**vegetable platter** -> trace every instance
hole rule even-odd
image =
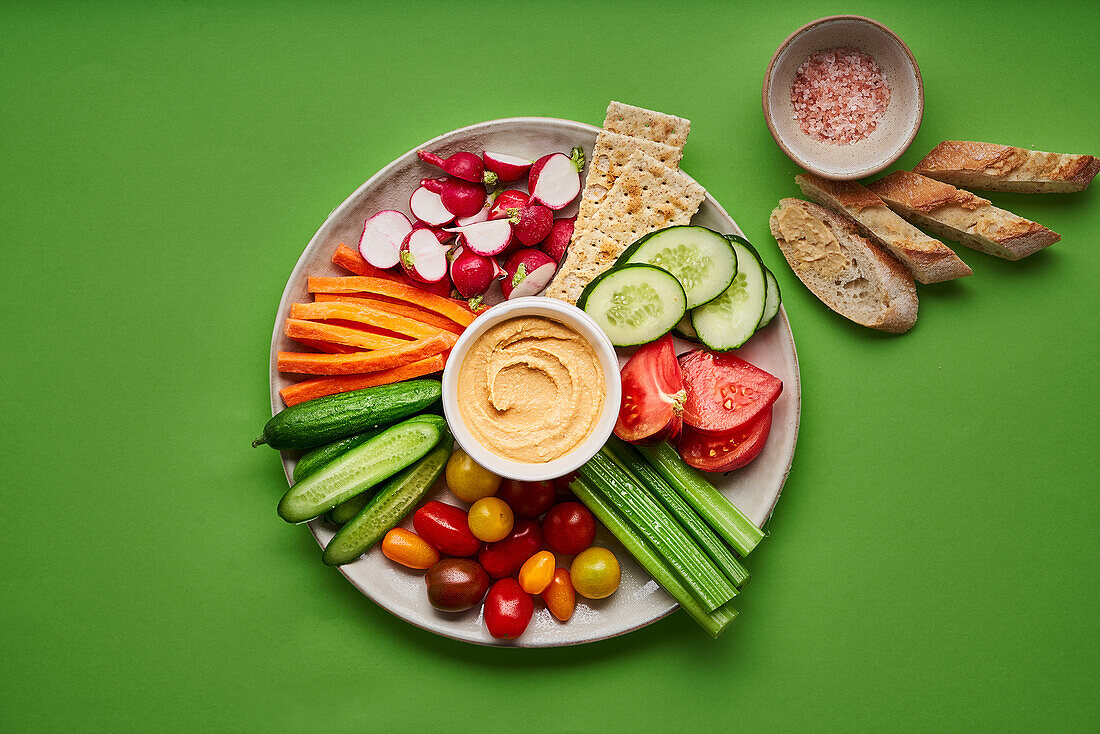
[[[444,158],[461,151],[500,151],[534,160],[550,151],[569,151],[578,146],[588,155],[601,129],[589,124],[559,119],[527,117],[484,122],[446,133],[402,155],[369,179],[332,212],[308,244],[291,273],[278,308],[271,346],[270,383],[273,416],[286,408],[279,393],[298,379],[277,370],[277,353],[301,350],[284,332],[290,305],[309,301],[308,278],[349,275],[331,262],[333,253],[342,242],[354,248],[364,230],[364,222],[383,210],[409,211],[409,192],[416,190],[424,178],[435,174],[416,153],[425,150]],[[387,560],[378,544],[357,560],[337,568],[366,597],[409,623],[443,636],[476,644],[536,647],[574,645],[617,636],[645,626],[677,610],[677,604],[600,523],[594,544],[612,550],[621,565],[622,581],[617,591],[607,598],[596,600],[577,597],[575,611],[567,623],[558,622],[541,602],[536,602],[535,613],[525,632],[515,640],[496,639],[487,632],[481,604],[458,614],[434,609],[424,595],[425,575]],[[735,353],[783,381],[783,391],[772,407],[772,432],[762,452],[750,465],[729,473],[707,475],[719,491],[760,528],[771,515],[791,465],[799,424],[800,396],[798,364],[792,333],[783,307],[771,322]],[[741,229],[709,192],[691,223],[725,234],[742,235]],[[307,525],[323,549],[338,529],[319,517]],[[455,503],[441,477],[423,499]],[[281,451],[283,467],[291,485],[299,452]],[[677,355],[699,346],[676,338],[673,342]],[[489,305],[502,299],[498,284],[484,298]],[[618,349],[620,364],[625,364],[635,349]],[[569,217],[577,210],[576,202],[554,214]],[[398,527],[413,530],[413,516],[411,512]]]

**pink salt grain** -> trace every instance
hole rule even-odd
[[[816,140],[832,144],[854,144],[874,131],[884,115],[890,100],[890,91],[882,71],[872,57],[853,47],[848,46],[815,52],[798,67],[790,94],[795,117],[803,133]]]

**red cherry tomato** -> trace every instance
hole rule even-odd
[[[575,496],[569,486],[571,482],[575,480],[577,476],[577,471],[551,480],[557,492],[557,500],[561,502],[568,501],[575,501]]]
[[[782,383],[778,378],[733,355],[697,350],[680,357],[679,362],[683,372],[687,396],[684,406],[683,421],[687,425],[707,433],[723,434],[748,424],[772,405],[781,393]]]
[[[489,590],[484,607],[484,619],[489,633],[494,637],[500,639],[515,639],[525,631],[532,617],[534,608],[532,597],[523,591],[517,579],[508,577],[496,581]]]
[[[579,502],[563,502],[552,507],[547,513],[543,521],[543,533],[547,543],[552,550],[564,554],[575,554],[591,546],[596,530],[596,523],[594,515],[589,509]]]
[[[526,560],[543,548],[543,533],[538,521],[522,518],[514,521],[512,532],[502,540],[494,543],[485,543],[478,554],[478,560],[489,575],[498,579],[516,574]]]
[[[628,361],[621,370],[622,399],[618,418],[614,430],[616,436],[631,443],[654,443],[665,440],[674,441],[679,435],[682,425],[681,413],[686,395],[683,376],[675,354],[671,335],[666,335],[660,339],[639,349]]]
[[[469,529],[466,512],[457,507],[433,500],[426,503],[415,512],[413,518],[413,525],[417,534],[445,555],[460,557],[471,556],[477,552],[481,543]]]
[[[508,479],[503,481],[496,497],[505,501],[511,508],[516,517],[535,518],[547,511],[554,503],[556,499],[556,491],[553,483],[549,481],[525,482]]]
[[[529,198],[527,194],[522,191],[509,189],[502,191],[497,197],[492,206],[489,213],[490,219],[499,219],[508,217],[507,209],[512,208],[522,209],[528,204]]]
[[[679,448],[683,459],[688,464],[700,470],[712,472],[725,472],[743,467],[757,457],[762,450],[769,434],[772,420],[772,412],[770,408],[749,424],[724,434],[706,434],[685,426]]]

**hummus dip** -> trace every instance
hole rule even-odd
[[[462,418],[476,440],[492,452],[509,459],[526,463],[544,463],[563,456],[584,441],[597,422],[603,409],[606,393],[604,375],[595,350],[578,332],[559,322],[542,316],[522,316],[509,319],[490,328],[472,343],[461,365],[457,385],[457,400]]]

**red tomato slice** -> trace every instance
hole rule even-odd
[[[685,393],[683,376],[675,354],[671,335],[666,335],[660,339],[641,348],[630,358],[621,370],[622,400],[614,434],[623,440],[634,443],[653,443],[663,440],[674,440],[679,434],[682,423],[681,414]]]
[[[695,350],[680,357],[679,362],[683,372],[687,395],[683,411],[683,423],[700,431],[715,434],[725,434],[748,424],[773,404],[782,391],[782,382],[774,376],[731,354]]]
[[[680,454],[687,464],[701,470],[711,472],[726,472],[745,466],[759,455],[767,441],[772,421],[772,411],[769,407],[766,411],[749,424],[726,434],[705,434],[685,425],[679,446]]]

